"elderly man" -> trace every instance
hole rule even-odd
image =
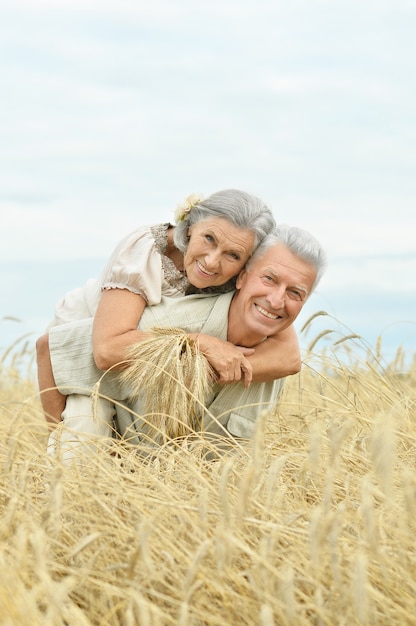
[[[321,278],[326,263],[324,251],[314,237],[302,229],[281,225],[266,237],[237,279],[236,292],[213,296],[199,294],[173,299],[164,298],[160,304],[145,309],[139,328],[146,331],[154,327],[179,327],[188,333],[204,333],[247,347],[255,347],[267,338],[278,334],[294,322],[307,299]],[[63,415],[65,426],[80,433],[109,434],[109,415],[107,409],[99,416],[103,422],[91,430],[79,420],[79,415],[85,408],[85,398],[101,376],[100,393],[128,405],[129,400],[116,372],[103,374],[94,364],[91,345],[92,324],[90,320],[51,328],[49,339],[51,358],[56,383],[60,391],[68,395],[67,407]],[[207,400],[202,430],[208,432],[248,438],[253,435],[256,421],[261,412],[275,405],[283,383],[281,379],[267,382],[253,382],[247,387],[241,382],[224,385],[215,384]],[[141,406],[136,404],[134,410],[139,413]],[[67,365],[72,363],[73,369],[69,371]],[[140,427],[137,434],[140,440]]]

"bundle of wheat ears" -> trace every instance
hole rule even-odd
[[[122,383],[129,388],[129,396],[132,401],[140,400],[140,418],[145,421],[144,434],[157,443],[187,435],[198,429],[201,412],[214,379],[214,373],[206,358],[199,350],[197,343],[188,336],[183,330],[175,328],[153,328],[149,339],[133,345],[128,352],[128,364],[121,374]]]

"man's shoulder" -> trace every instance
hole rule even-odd
[[[218,303],[230,304],[234,292],[228,292],[221,294],[208,294],[206,293],[192,294],[175,298],[167,296],[162,296],[160,305],[167,308],[173,308],[178,309],[183,307],[185,309],[195,309],[196,307],[205,308],[209,308]]]

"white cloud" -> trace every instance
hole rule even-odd
[[[0,10],[0,71],[3,79],[0,106],[0,257],[18,273],[19,259],[46,259],[45,276],[63,258],[69,288],[75,278],[78,258],[106,258],[120,238],[139,225],[171,220],[177,202],[195,190],[208,194],[224,187],[240,187],[261,196],[271,205],[279,221],[303,226],[319,237],[329,254],[329,270],[304,312],[324,308],[369,338],[400,320],[413,320],[416,286],[415,235],[416,89],[411,79],[416,59],[413,28],[416,3],[410,0],[380,0],[376,3],[357,0],[212,0],[7,0],[3,0]],[[58,270],[53,298],[35,288],[33,299],[47,305],[41,327],[49,320],[49,308],[65,288]],[[26,311],[13,306],[17,289],[10,289],[7,313]],[[414,325],[406,325],[409,345],[415,345]]]
[[[260,0],[200,3],[187,0],[144,2],[125,0],[14,0],[2,4],[1,41],[6,54],[0,55],[3,80],[0,125],[0,209],[9,219],[0,236],[0,255],[5,259],[24,248],[26,255],[101,254],[111,242],[93,236],[103,221],[115,236],[149,219],[168,219],[177,201],[197,188],[207,193],[228,186],[239,186],[263,197],[271,204],[280,220],[305,226],[320,236],[332,255],[357,255],[413,250],[415,184],[413,175],[416,95],[408,79],[413,60],[408,23],[414,7],[406,1],[370,3],[296,0],[290,3]],[[78,240],[68,252],[62,225]]]
[[[416,290],[416,256],[414,252],[408,255],[387,254],[383,257],[376,255],[370,255],[366,256],[354,255],[340,259],[335,257],[330,264],[322,284],[325,291],[329,293],[333,288],[337,291],[348,290],[353,290],[369,297],[374,293],[381,294],[414,294]]]
[[[99,11],[99,15],[114,14],[115,11],[118,15],[127,16],[136,15],[139,9],[142,16],[157,17],[160,19],[167,19],[173,13],[175,13],[175,5],[167,0],[154,0],[151,2],[140,2],[140,0],[88,0],[3,0],[3,7],[11,9],[19,9],[23,8],[27,11],[34,13],[43,13],[46,11],[53,14],[62,12],[70,14],[75,13],[81,15]]]

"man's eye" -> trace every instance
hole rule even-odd
[[[289,290],[288,293],[289,297],[294,300],[298,301],[302,301],[304,297],[304,293],[296,290]]]
[[[240,255],[236,253],[232,252],[230,253],[229,253],[231,257],[235,260],[239,261],[240,259]]]
[[[214,240],[213,236],[211,235],[207,235],[209,234],[205,235],[206,240],[210,242],[213,242]]]

